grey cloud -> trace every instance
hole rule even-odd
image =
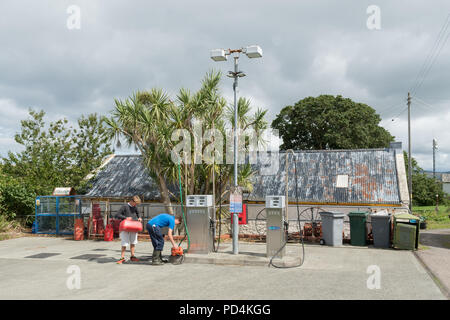
[[[175,95],[181,86],[196,91],[205,72],[214,68],[226,72],[232,68],[232,62],[216,63],[209,59],[209,50],[218,47],[233,48],[257,43],[265,50],[263,59],[250,60],[244,57],[240,61],[241,68],[248,74],[240,83],[240,93],[254,99],[258,106],[268,108],[270,120],[285,106],[296,102],[304,97],[322,94],[339,94],[370,105],[378,110],[384,119],[394,116],[404,109],[406,94],[450,9],[449,1],[411,1],[405,2],[373,1],[229,1],[223,2],[191,0],[147,1],[52,1],[48,0],[19,2],[8,0],[0,3],[0,39],[5,48],[0,51],[0,99],[12,101],[19,109],[42,108],[50,114],[63,114],[73,121],[82,114],[91,112],[106,113],[113,108],[114,98],[127,98],[134,90],[160,87]],[[448,104],[434,99],[448,99],[448,85],[450,41],[417,94],[436,109],[436,115],[449,109]],[[366,28],[366,7],[372,3],[381,7],[382,30],[372,32]],[[73,3],[81,7],[81,30],[66,29],[67,7]],[[406,145],[404,121],[397,120],[386,127]],[[431,113],[425,106],[415,106],[412,119],[420,119]],[[1,123],[3,140],[19,126]],[[224,76],[222,87],[224,94],[231,97],[231,81]],[[414,149],[424,153],[424,162],[428,143],[418,139]],[[450,155],[450,142],[442,141],[441,155]],[[5,140],[0,145],[0,153],[4,155],[13,146]],[[450,170],[449,164],[442,163],[441,169]],[[404,120],[405,112],[399,118]],[[428,128],[422,128],[424,135]]]

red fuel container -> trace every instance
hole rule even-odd
[[[143,227],[141,222],[133,220],[128,220],[126,219],[122,221],[119,226],[119,231],[135,232],[139,232],[143,230]]]
[[[104,234],[104,241],[113,241],[114,236],[114,232],[112,224],[108,224],[105,229]]]

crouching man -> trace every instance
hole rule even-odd
[[[130,261],[139,261],[139,259],[135,257],[135,247],[138,241],[137,232],[120,231],[121,245],[121,258],[116,262],[121,265],[125,260],[125,252],[128,245],[130,246],[131,256]],[[133,196],[131,201],[126,204],[120,208],[115,217],[117,219],[123,220],[126,219],[138,220],[138,221],[142,222],[137,209],[137,205],[141,203],[141,199],[137,196]]]
[[[173,237],[173,233],[174,227],[182,222],[182,216],[175,216],[168,214],[164,213],[158,215],[153,218],[148,222],[146,227],[149,233],[154,250],[152,257],[152,265],[160,265],[164,263],[162,259],[162,252],[164,245],[164,237],[161,232],[161,228],[168,227],[168,236],[171,243],[173,247],[177,249],[178,247],[175,243]]]

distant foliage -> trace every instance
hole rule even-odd
[[[0,173],[0,214],[3,218],[12,219],[18,216],[29,214],[33,212],[34,204],[34,194],[28,186],[24,183],[10,176]]]
[[[81,194],[88,184],[83,178],[101,164],[103,158],[112,152],[110,148],[101,119],[95,114],[80,117],[78,121],[78,128],[70,127],[67,119],[62,119],[52,122],[47,125],[44,121],[45,111],[38,112],[30,110],[28,119],[21,121],[21,132],[15,135],[15,141],[23,147],[22,151],[15,153],[9,152],[7,157],[3,158],[1,166],[3,187],[0,202],[4,211],[10,217],[20,214],[32,214],[34,205],[29,201],[37,195],[50,195],[55,187],[73,187]]]
[[[395,138],[386,130],[379,126],[381,119],[374,109],[365,104],[356,102],[341,96],[321,95],[317,97],[308,97],[299,101],[293,106],[285,106],[272,123],[273,129],[278,129],[283,142],[280,148],[284,150],[291,149],[301,150],[344,149],[375,148],[388,147],[390,142]]]
[[[438,195],[438,200],[440,204],[446,204],[448,201],[448,196],[443,192],[442,183],[432,177],[427,176],[422,168],[418,166],[417,161],[413,158],[411,159],[412,165],[412,199],[413,205],[427,206],[431,206],[436,204],[436,195]],[[404,152],[405,165],[407,174],[409,169],[408,162],[408,154]]]

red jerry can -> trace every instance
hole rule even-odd
[[[123,219],[119,226],[119,231],[135,232],[139,232],[143,230],[143,227],[141,222],[133,220],[129,220],[125,219],[124,221]]]
[[[84,240],[84,224],[83,219],[77,219],[75,220],[74,231],[74,240],[78,241],[83,240]]]
[[[108,224],[105,229],[104,234],[104,241],[113,241],[114,237],[114,230],[112,224]]]

